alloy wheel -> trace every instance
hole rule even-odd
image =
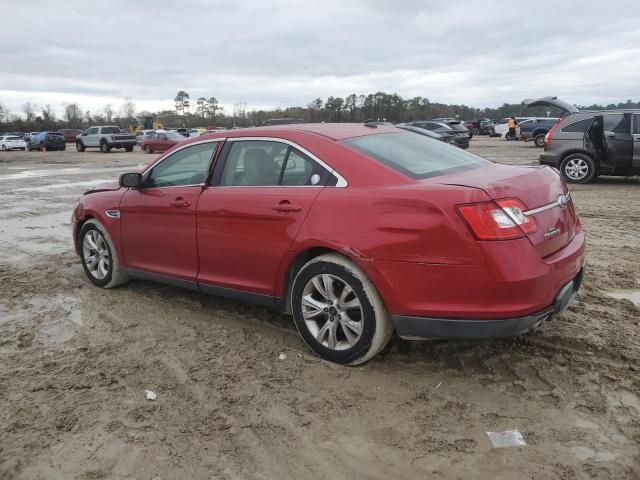
[[[321,345],[333,350],[345,350],[354,346],[362,335],[364,323],[362,305],[354,290],[343,280],[336,276],[329,274],[319,274],[308,281],[304,288],[302,296],[302,316],[309,331]]]
[[[87,269],[92,276],[98,280],[102,280],[107,277],[110,267],[110,259],[109,250],[106,242],[101,233],[96,230],[89,230],[85,236],[82,244],[84,261]]]
[[[568,161],[564,168],[566,176],[571,179],[576,181],[584,179],[587,175],[589,171],[589,166],[585,160],[581,158],[575,158]]]

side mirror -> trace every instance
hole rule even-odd
[[[87,136],[88,134],[86,132],[82,132],[82,136]]]
[[[119,186],[127,188],[136,188],[140,186],[142,182],[142,175],[139,173],[123,173],[119,178]]]

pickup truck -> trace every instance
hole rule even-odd
[[[136,144],[136,138],[134,134],[127,133],[123,134],[118,126],[93,126],[76,136],[76,148],[78,152],[83,152],[87,148],[98,148],[104,153],[109,153],[112,148],[124,148],[127,152],[131,152]]]
[[[528,141],[532,139],[537,147],[543,147],[545,136],[556,122],[558,118],[538,118],[524,122],[519,125],[519,137],[521,140]]]

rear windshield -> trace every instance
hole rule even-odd
[[[490,164],[489,161],[439,141],[411,132],[371,135],[343,140],[342,143],[359,151],[364,154],[377,160],[414,179],[423,179],[476,168]]]
[[[101,129],[101,133],[104,134],[118,134],[120,133],[120,129],[117,127],[104,127]]]

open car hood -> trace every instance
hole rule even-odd
[[[555,96],[549,96],[545,97],[542,97],[538,99],[526,99],[521,102],[527,107],[550,106],[558,108],[562,110],[568,114],[577,113],[579,112],[578,108],[560,99]]]

